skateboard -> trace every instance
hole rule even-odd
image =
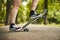
[[[20,31],[28,32],[29,30],[30,29],[26,28],[29,24],[34,22],[38,19],[44,16],[44,15],[47,11],[47,9],[44,9],[42,13],[41,13],[35,18],[31,20],[23,26],[21,27]]]

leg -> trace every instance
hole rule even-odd
[[[13,8],[11,9],[10,16],[10,23],[15,23],[16,16],[18,11],[18,9],[20,5],[21,0],[13,0]]]
[[[15,26],[15,21],[18,10],[21,2],[21,0],[13,0],[13,5],[11,6],[13,6],[10,13],[10,31],[11,29],[14,30],[18,29],[19,28],[15,28],[14,24]]]
[[[35,10],[37,5],[39,1],[40,0],[32,0],[31,10]]]
[[[34,18],[38,15],[35,13],[35,10],[39,1],[40,0],[32,0],[32,3],[30,11],[30,15],[28,15],[32,18]]]

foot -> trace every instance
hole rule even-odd
[[[10,24],[9,31],[13,32],[17,32],[21,30],[19,29],[22,27],[16,27],[15,24]]]
[[[31,10],[29,17],[32,19],[36,18],[39,14],[38,15],[35,11]]]

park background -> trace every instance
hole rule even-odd
[[[44,9],[48,9],[48,10],[45,15],[45,19],[43,18],[39,19],[35,22],[32,24],[37,24],[41,25],[39,24],[43,25],[41,24],[46,25],[52,25],[57,26],[55,25],[60,26],[60,0],[40,0],[37,6],[36,11],[39,15]],[[20,7],[19,8],[18,13],[16,19],[16,24],[19,24],[28,22],[30,20],[29,17],[30,8],[32,0],[22,0],[22,3]],[[3,25],[8,25],[9,23],[9,14],[12,7],[12,5],[13,1],[11,0],[0,0],[0,26]]]

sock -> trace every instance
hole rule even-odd
[[[10,24],[10,28],[14,28],[14,25],[16,24],[12,23]]]

